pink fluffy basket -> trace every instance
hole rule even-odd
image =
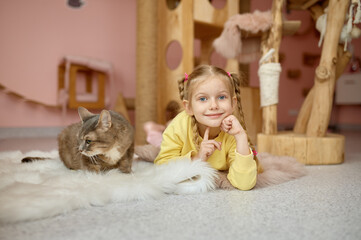
[[[235,15],[230,18],[225,24],[221,36],[216,39],[213,43],[213,45],[216,51],[217,52],[226,58],[235,58],[242,53],[242,46],[241,31],[249,32],[255,34],[259,32],[263,32],[269,30],[272,25],[272,15],[270,11],[261,12],[257,10],[253,13],[239,14]]]

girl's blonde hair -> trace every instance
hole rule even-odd
[[[238,114],[235,114],[245,131],[247,135],[249,145],[255,153],[255,148],[250,139],[247,133],[246,126],[244,119],[244,114],[242,109],[241,100],[240,83],[240,79],[237,74],[233,74],[228,73],[222,69],[215,66],[207,65],[201,65],[194,69],[194,70],[190,75],[183,78],[178,81],[178,86],[181,100],[188,100],[191,105],[191,98],[193,90],[198,84],[202,82],[211,77],[215,76],[227,83],[232,98],[236,95],[237,103]],[[192,116],[193,134],[193,141],[198,151],[201,141],[199,134],[196,120],[194,116]],[[258,172],[262,172],[263,171],[258,161],[256,154],[255,154],[254,158],[257,164]]]

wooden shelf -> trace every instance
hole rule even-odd
[[[216,38],[220,36],[223,30],[223,25],[222,27],[210,24],[205,22],[195,21],[194,26],[194,35],[196,39],[205,39]]]

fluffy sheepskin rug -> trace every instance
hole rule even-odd
[[[306,175],[307,171],[304,165],[298,162],[295,158],[287,156],[277,156],[267,153],[258,153],[258,159],[264,171],[257,176],[257,183],[255,187],[258,188],[279,184],[295,179],[299,178]],[[138,157],[145,161],[153,162],[155,158],[159,152],[160,148],[149,144],[148,145],[136,146],[135,151],[137,153]],[[217,188],[226,189],[235,189],[228,180],[227,177],[228,172],[227,171],[223,172],[219,172],[216,180],[216,184]]]
[[[264,172],[258,175],[256,187],[264,187],[278,184],[299,178],[306,175],[307,171],[304,165],[298,162],[295,158],[287,156],[277,156],[267,153],[258,154],[259,161],[263,168]]]
[[[46,152],[35,151],[24,154],[18,152],[0,152],[0,222],[10,222],[39,219],[53,216],[79,208],[94,206],[101,206],[113,202],[117,202],[158,198],[168,194],[192,194],[205,192],[215,189],[215,183],[216,171],[204,162],[187,160],[175,161],[168,164],[159,166],[141,161],[134,161],[132,174],[124,174],[116,170],[100,174],[83,171],[68,170],[59,159],[58,151]],[[27,156],[50,157],[50,160],[42,160],[30,163],[21,163],[21,159]]]

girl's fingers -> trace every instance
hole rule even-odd
[[[231,126],[223,125],[221,125],[221,130],[225,132],[228,132],[231,128]]]
[[[229,124],[231,124],[233,117],[233,115],[230,115],[226,117],[223,121]]]
[[[209,129],[211,128],[207,127],[204,134],[203,141],[208,141],[209,133]]]
[[[226,123],[224,120],[223,122],[222,122],[220,127],[225,129],[226,128],[230,127],[231,125]]]
[[[221,150],[221,142],[218,142],[214,140],[208,140],[207,142],[203,142],[203,147],[207,148],[211,148],[212,150],[213,152],[216,147],[219,150]]]
[[[214,141],[214,145],[220,152],[221,150],[221,142]]]
[[[214,140],[208,140],[209,138],[209,133],[210,129],[211,128],[207,127],[204,134],[203,140],[201,144],[201,148],[200,151],[202,156],[205,156],[201,158],[205,161],[209,158],[208,157],[212,155],[216,148],[217,149],[221,151],[221,142],[218,142]],[[221,127],[222,129],[222,126]]]

